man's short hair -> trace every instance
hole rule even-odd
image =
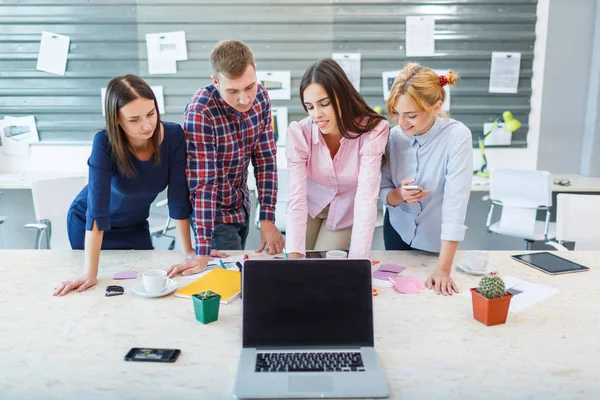
[[[210,60],[214,75],[218,78],[219,73],[230,79],[235,79],[243,75],[249,65],[255,66],[254,56],[250,47],[241,41],[233,40],[225,40],[217,43],[211,52],[210,56]]]

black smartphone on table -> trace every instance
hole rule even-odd
[[[169,349],[147,348],[131,348],[128,352],[124,357],[125,361],[152,362],[164,362],[171,363],[175,362],[181,353],[181,349]]]

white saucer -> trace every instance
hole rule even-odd
[[[457,262],[456,263],[457,267],[464,272],[471,275],[484,275],[490,272],[492,268],[489,265],[487,269],[481,270],[474,270],[469,267],[465,260],[461,260]]]
[[[166,287],[162,292],[154,293],[150,293],[146,291],[144,287],[143,282],[138,282],[132,287],[132,291],[136,294],[143,297],[152,298],[165,296],[172,293],[178,288],[178,283],[174,280],[170,279]]]

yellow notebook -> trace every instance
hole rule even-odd
[[[221,297],[220,304],[227,304],[239,297],[241,290],[241,275],[239,271],[220,268],[215,268],[210,271],[201,277],[187,285],[176,291],[175,296],[189,299],[194,294],[208,290],[218,293]]]

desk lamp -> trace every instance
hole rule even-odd
[[[488,164],[487,159],[485,155],[485,146],[484,142],[487,137],[493,132],[499,123],[504,123],[503,128],[505,132],[513,132],[517,130],[521,127],[521,122],[515,119],[510,111],[506,111],[502,113],[502,116],[497,118],[492,125],[488,131],[479,136],[478,141],[480,151],[482,159],[482,164],[480,169],[474,171],[474,174],[481,177],[489,178],[489,172],[487,169]]]

